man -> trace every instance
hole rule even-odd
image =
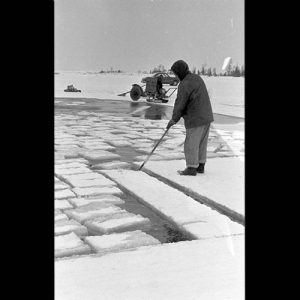
[[[180,82],[178,88],[177,97],[174,105],[172,117],[167,126],[168,129],[179,121],[181,117],[183,117],[186,130],[186,136],[184,146],[184,150],[186,162],[186,169],[178,172],[181,175],[189,175],[194,176],[198,173],[204,173],[204,168],[206,161],[206,154],[210,124],[210,123],[214,121],[212,109],[208,93],[204,81],[199,75],[193,74],[190,72],[187,63],[182,60],[178,60],[172,65],[171,69],[175,75],[179,78]]]

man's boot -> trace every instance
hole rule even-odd
[[[186,169],[182,171],[178,171],[178,172],[180,175],[195,176],[197,175],[197,168],[189,167],[186,168]]]
[[[197,173],[204,173],[204,169],[205,163],[199,163],[199,165],[197,169]]]

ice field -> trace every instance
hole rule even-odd
[[[183,148],[185,130],[181,122],[172,127],[142,170],[137,170],[164,132],[168,119],[144,118],[134,113],[127,112],[129,104],[123,105],[123,101],[111,102],[109,108],[99,100],[82,99],[76,101],[67,98],[55,99],[55,175],[54,179],[55,197],[55,270],[56,300],[99,299],[99,290],[103,299],[135,299],[148,299],[144,289],[164,300],[164,289],[169,288],[168,297],[183,296],[192,291],[204,300],[215,289],[221,291],[225,299],[240,299],[243,289],[240,284],[243,280],[244,214],[243,180],[244,164],[244,133],[239,124],[212,124],[209,136],[206,173],[192,178],[182,178],[176,171],[185,167]],[[181,284],[186,276],[194,279],[189,281],[189,285]],[[142,107],[133,107],[133,111],[148,112]],[[220,299],[217,293],[208,299]],[[174,285],[177,294],[172,296]],[[139,287],[134,286],[138,277]]]
[[[116,95],[129,91],[134,83],[142,85],[141,80],[143,77],[150,76],[150,74],[124,73],[118,74],[103,74],[97,73],[91,74],[85,71],[72,72],[58,71],[59,74],[55,74],[55,97],[95,98],[101,99],[126,100],[131,100],[129,94],[123,97]],[[201,76],[206,84],[211,100],[213,111],[216,113],[240,117],[244,117],[244,77],[215,77]],[[68,93],[63,91],[70,83],[82,91],[81,93]],[[177,91],[171,97],[167,105],[173,106]],[[80,101],[78,101],[70,105],[76,105],[80,104]],[[142,98],[138,101],[145,102]]]

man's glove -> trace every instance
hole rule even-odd
[[[166,129],[168,129],[177,123],[172,119],[168,122]]]

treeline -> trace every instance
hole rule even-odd
[[[244,77],[245,75],[245,70],[243,65],[240,67],[238,64],[234,65],[229,64],[226,71],[224,72],[218,72],[217,73],[216,68],[206,67],[206,65],[202,65],[201,70],[195,68],[197,67],[193,67],[191,71],[194,74],[202,75],[207,76],[225,76],[240,77]]]
[[[245,70],[243,64],[241,67],[237,64],[235,65],[229,64],[227,69],[226,72],[217,72],[215,66],[214,68],[210,67],[209,66],[208,68],[206,64],[203,64],[200,70],[195,67],[192,67],[191,71],[194,75],[195,74],[206,76],[227,76],[240,77],[244,77],[245,75]],[[149,74],[153,74],[158,72],[162,72],[171,73],[171,72],[166,70],[166,68],[161,64],[156,67],[150,70]]]
[[[112,68],[109,70],[102,70],[97,73],[123,73],[123,71],[121,70],[113,70]]]

